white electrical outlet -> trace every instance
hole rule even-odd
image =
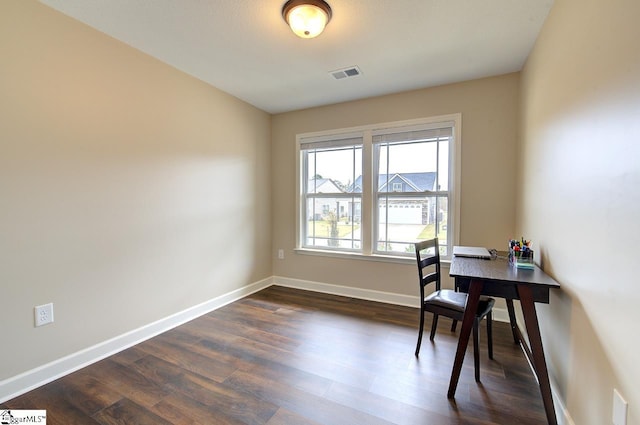
[[[35,325],[36,327],[40,326],[45,325],[54,321],[53,310],[53,304],[51,303],[39,306],[36,306],[34,310],[35,314]]]
[[[278,258],[282,260],[283,258],[284,260],[284,250],[282,249],[278,249]]]
[[[627,403],[624,399],[615,388],[613,391],[613,425],[626,425],[627,421]]]

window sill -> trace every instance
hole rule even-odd
[[[310,249],[306,248],[297,248],[293,251],[298,254],[305,255],[324,257],[336,258],[353,260],[368,261],[391,263],[410,265],[415,265],[416,263],[414,256],[409,256],[405,257],[382,255],[378,254],[366,255],[360,253],[350,252],[342,252]],[[447,268],[450,266],[450,259],[441,258],[441,266]]]

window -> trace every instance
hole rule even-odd
[[[414,253],[413,243],[420,240],[429,239],[437,236],[441,245],[445,247],[443,255],[447,255],[448,235],[447,229],[449,197],[448,185],[449,145],[452,138],[452,127],[433,128],[423,125],[417,127],[375,131],[372,140],[375,158],[374,179],[379,184],[373,188],[376,205],[377,227],[374,252],[387,254]]]
[[[343,250],[361,250],[360,224],[361,198],[361,183],[356,182],[357,177],[362,176],[362,137],[347,138],[324,141],[308,142],[303,145],[302,166],[302,198],[301,207],[303,246],[307,247]]]
[[[456,186],[459,182],[459,147],[461,116],[457,114],[447,116],[347,129],[321,133],[298,135],[299,181],[298,248],[335,252],[343,251],[368,256],[414,256],[413,243],[438,236],[442,255],[446,257],[457,240],[458,204]]]

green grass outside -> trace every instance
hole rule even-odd
[[[427,224],[420,233],[417,238],[419,240],[431,239],[435,237],[435,224]],[[439,231],[437,237],[442,241],[446,240],[447,233],[446,230],[446,222],[440,224]]]
[[[325,220],[319,220],[315,222],[315,237],[322,238],[327,237],[325,238],[330,238],[330,222]],[[347,224],[343,221],[339,221],[337,226],[338,232],[338,237],[341,238],[360,228],[360,224],[357,223],[353,225],[353,228],[351,223]],[[308,221],[308,228],[311,234],[314,225],[314,221]]]
[[[325,220],[315,221],[315,237],[326,238],[330,237],[330,222]],[[341,238],[360,228],[360,224],[357,223],[352,227],[351,223],[347,224],[343,221],[339,221],[337,226],[338,230],[338,237]],[[430,239],[435,237],[435,224],[429,224],[424,226],[424,227],[417,237],[417,240]],[[438,234],[438,238],[443,241],[445,241],[447,236],[446,229],[446,222],[444,223],[440,223],[440,228]],[[314,221],[308,221],[309,230],[313,229]]]

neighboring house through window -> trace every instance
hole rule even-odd
[[[443,256],[448,256],[457,238],[459,215],[458,209],[459,161],[461,116],[457,114],[445,116],[309,134],[297,135],[299,178],[298,249],[331,252],[357,253],[367,256],[412,256],[414,242],[438,236]]]

